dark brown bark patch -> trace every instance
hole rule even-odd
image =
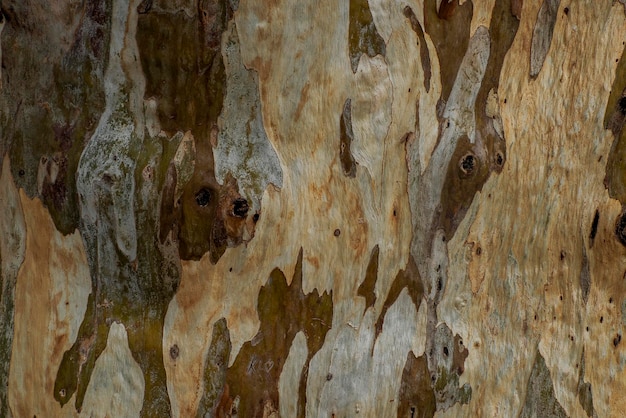
[[[376,300],[375,287],[378,275],[379,255],[379,248],[377,244],[372,250],[370,258],[366,271],[365,278],[358,289],[358,295],[364,297],[366,301],[366,306],[365,310],[374,306]]]
[[[351,144],[354,139],[354,135],[352,126],[351,111],[351,99],[347,99],[344,104],[343,111],[340,120],[340,159],[344,175],[353,178],[356,176],[356,162],[351,152]]]
[[[223,395],[217,409],[217,416],[231,416],[235,407],[238,416],[255,418],[262,417],[265,409],[279,411],[279,401],[278,386],[281,373],[297,332],[303,332],[306,338],[308,354],[301,376],[299,385],[298,416],[303,418],[306,402],[306,385],[310,360],[319,351],[332,324],[333,309],[332,294],[324,292],[321,296],[317,290],[305,295],[302,289],[302,250],[300,250],[292,282],[289,286],[284,275],[278,268],[271,272],[268,282],[260,289],[257,308],[261,324],[258,332],[253,339],[243,345],[233,364],[226,373]]]
[[[436,49],[440,65],[442,90],[441,99],[447,101],[469,43],[470,35],[470,27],[473,10],[473,4],[469,1],[464,2],[463,5],[455,7],[454,13],[444,19],[439,16],[436,3],[436,0],[426,0],[424,4],[424,12],[425,32],[429,34]]]

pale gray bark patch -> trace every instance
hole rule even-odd
[[[435,377],[433,386],[437,408],[437,410],[446,410],[456,403],[466,404],[470,401],[472,393],[472,389],[467,382],[459,388],[459,378],[464,370],[464,362],[468,354],[468,350],[463,346],[462,341],[458,336],[453,336],[452,332],[446,324],[443,323],[438,325],[431,340],[434,346],[427,350],[427,359],[431,373]]]
[[[283,176],[278,155],[267,137],[263,122],[262,107],[260,99],[258,76],[255,71],[247,69],[242,62],[239,40],[235,20],[231,21],[223,39],[222,48],[227,79],[223,109],[218,122],[219,126],[218,144],[214,152],[216,178],[222,185],[229,171],[236,180],[242,195],[250,202],[253,212],[260,210],[260,202],[264,191],[269,184],[282,188]]]
[[[411,246],[411,253],[417,261],[420,274],[423,279],[434,276],[428,267],[432,252],[431,244],[434,233],[433,229],[437,215],[448,166],[450,163],[460,137],[465,133],[473,139],[475,128],[475,116],[474,111],[476,98],[480,88],[490,53],[490,38],[487,28],[480,26],[470,41],[449,98],[443,113],[444,118],[442,130],[438,144],[425,171],[421,175],[421,170],[411,169],[409,173],[409,187],[420,192],[409,194],[412,216],[412,223],[416,229]],[[409,167],[419,167],[419,154],[408,152],[412,157],[409,163]],[[450,238],[444,236],[440,241]],[[431,291],[428,286],[425,291]],[[418,147],[414,142],[413,147]]]
[[[554,26],[555,26],[558,8],[561,0],[544,0],[538,14],[534,28],[530,52],[530,76],[534,78],[539,74],[549,50],[553,35]]]

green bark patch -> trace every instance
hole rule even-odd
[[[346,99],[340,119],[340,160],[344,175],[353,178],[356,176],[356,162],[351,152],[351,144],[354,139],[351,114],[351,99]]]
[[[261,324],[258,332],[253,339],[243,345],[233,364],[226,373],[225,383],[222,397],[217,409],[217,416],[228,416],[236,411],[236,415],[244,417],[264,417],[264,410],[279,411],[278,387],[280,375],[297,332],[303,332],[306,338],[308,353],[302,372],[299,385],[298,416],[305,417],[306,393],[306,385],[310,361],[323,345],[326,335],[332,324],[333,310],[332,293],[319,294],[317,290],[305,295],[302,289],[302,249],[299,254],[292,282],[288,286],[285,275],[278,269],[273,270],[266,285],[262,287],[259,293],[257,309]],[[213,387],[205,382],[205,387]]]
[[[231,20],[223,37],[222,55],[224,59],[227,80],[223,109],[218,122],[219,130],[217,145],[214,151],[216,177],[221,184],[230,173],[237,181],[240,191],[248,201],[254,213],[259,213],[263,194],[269,184],[282,188],[283,177],[279,158],[268,138],[264,126],[258,76],[255,70],[247,69],[242,60],[239,37],[235,21]]]
[[[427,343],[428,351],[426,355],[430,372],[431,381],[434,392],[437,405],[437,410],[445,410],[457,403],[466,404],[470,401],[472,393],[472,389],[468,383],[459,388],[459,377],[464,373],[464,363],[469,353],[462,340],[459,335],[453,335],[449,327],[444,323],[437,326],[433,335],[429,335],[429,340]]]
[[[566,413],[556,398],[554,392],[553,384],[550,373],[540,352],[538,349],[530,377],[528,382],[526,398],[522,410],[519,415],[521,418],[540,417],[552,418],[553,417],[567,417]]]
[[[369,5],[368,0],[350,0],[349,23],[349,52],[352,71],[356,73],[361,55],[366,54],[371,58],[377,55],[385,56],[386,52],[386,45],[383,39],[378,32],[373,19]]]
[[[408,6],[406,6],[403,11],[405,16],[409,21],[413,30],[418,35],[418,45],[420,48],[420,60],[424,75],[424,85],[426,92],[430,91],[431,78],[432,74],[430,57],[423,30],[413,10]]]

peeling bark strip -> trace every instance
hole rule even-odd
[[[533,79],[538,75],[542,67],[550,47],[559,6],[561,0],[544,0],[538,14],[536,22],[534,27],[532,41],[530,52],[530,75]]]
[[[351,99],[346,99],[340,119],[340,159],[343,171],[346,176],[353,178],[356,176],[356,162],[351,152],[351,144],[354,139],[354,135],[352,126],[351,109]]]
[[[376,29],[370,9],[368,0],[350,0],[349,41],[349,50],[351,66],[353,73],[356,73],[361,55],[366,54],[371,58],[377,55],[385,56],[386,52],[386,44]]]
[[[535,360],[528,383],[526,397],[523,408],[520,414],[520,418],[543,417],[567,417],[566,413],[555,396],[553,383],[544,359],[538,349]]]
[[[410,6],[406,6],[403,11],[404,15],[409,19],[412,28],[418,37],[418,43],[420,47],[420,60],[424,75],[424,85],[426,92],[430,92],[431,76],[431,64],[430,57],[423,30],[415,14]]]
[[[273,413],[279,411],[278,385],[280,376],[294,339],[297,333],[304,332],[307,344],[307,358],[303,367],[299,386],[298,417],[305,417],[306,393],[306,385],[310,361],[323,345],[326,335],[332,324],[333,312],[332,292],[319,295],[317,290],[305,295],[302,289],[302,260],[303,252],[301,248],[298,257],[293,278],[289,286],[283,273],[277,269],[272,272],[266,285],[262,287],[259,293],[257,310],[261,324],[259,331],[251,341],[245,343],[239,352],[233,364],[226,373],[226,382],[221,400],[218,406],[217,416],[236,416],[256,418],[266,417],[268,412]]]

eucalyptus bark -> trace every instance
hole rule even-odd
[[[626,325],[626,60],[626,7],[623,1],[588,2],[500,0],[480,1],[290,0],[0,0],[0,416],[284,417],[561,416],[616,416],[626,409],[623,332]]]

